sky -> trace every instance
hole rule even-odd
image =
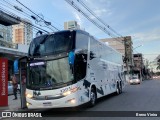
[[[160,6],[160,0],[82,0],[94,13],[117,32],[123,36],[131,36],[132,38],[134,53],[142,53],[145,59],[147,59],[152,62],[160,53],[160,9],[159,4]],[[38,14],[43,17],[46,21],[50,21],[56,27],[61,30],[63,29],[64,22],[72,20],[76,20],[82,29],[83,29],[98,39],[111,38],[111,37],[99,29],[82,15],[78,12],[64,0],[19,0],[19,1]],[[22,15],[22,13],[17,12],[13,9],[10,9],[8,3],[8,7],[3,4],[5,4],[3,0],[0,0],[0,5],[12,12],[27,19],[27,16]],[[31,15],[25,8],[16,2],[16,0],[5,0],[12,4],[14,4]],[[79,7],[87,13],[83,7],[76,1],[78,0],[73,0]],[[94,17],[88,14],[93,20],[97,20]]]

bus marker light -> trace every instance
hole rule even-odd
[[[75,92],[79,90],[78,89],[80,88],[77,87],[73,88],[61,94],[64,96],[70,95],[70,94]]]
[[[71,91],[67,91],[62,94],[65,96],[72,94],[71,93]]]
[[[32,98],[33,96],[31,94],[27,93],[26,96],[28,98]]]
[[[72,88],[71,91],[72,93],[78,91],[79,87],[74,87],[76,88]]]

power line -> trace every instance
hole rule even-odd
[[[96,26],[104,32],[110,36],[114,39],[121,43],[123,43],[123,42],[116,38],[116,36],[109,31],[104,27],[99,24],[94,20],[90,18],[87,14],[80,9],[73,1],[69,0],[64,0],[68,3],[80,13],[85,17]]]
[[[5,0],[1,0],[1,1],[6,3],[11,6],[15,9],[20,12],[22,12],[28,15],[29,17],[30,15],[29,14],[20,8],[16,5],[12,3]]]
[[[88,11],[96,18],[104,25],[109,29],[119,36],[122,37],[124,37],[118,33],[110,26],[101,19],[88,7],[87,6],[84,2],[81,1],[83,0],[76,0]]]
[[[63,26],[52,19],[47,17],[46,15],[45,18],[49,19],[51,21],[52,21],[59,26],[60,26],[60,27],[62,30],[64,26]],[[27,14],[29,12],[25,10],[25,9],[21,10],[24,12],[24,10]],[[17,6],[15,4],[20,4],[15,1],[17,3],[14,3],[14,7],[15,6]],[[42,17],[43,18],[44,20],[44,17]],[[10,1],[10,3],[11,3],[11,2]],[[13,4],[13,3],[12,2],[12,4]],[[21,9],[21,8],[20,7],[20,9]],[[39,15],[39,14],[38,13],[38,15]],[[30,14],[30,16],[31,16],[31,15]],[[32,17],[32,19],[33,19],[33,18]]]
[[[40,30],[38,29],[33,26],[32,25],[33,31],[37,32],[38,31]],[[15,11],[16,10],[9,7],[11,9]],[[24,14],[23,14],[25,16],[28,16]],[[2,8],[4,7],[0,6]],[[2,9],[1,8],[1,10],[2,10]],[[4,10],[5,9],[3,9],[3,10]],[[21,12],[20,13],[22,14]]]
[[[5,5],[5,4],[0,2],[1,4],[2,5],[7,7],[8,8],[21,14],[27,17],[31,17],[30,16],[29,14],[18,11],[13,8],[12,8],[7,5]],[[2,7],[3,6],[1,6],[1,7]]]
[[[16,19],[16,20],[25,24],[29,24],[30,25],[36,29],[38,30],[42,30],[44,32],[49,33],[49,32],[41,28],[30,23],[23,20],[22,19],[11,12],[6,10],[1,7],[0,10],[4,11],[12,17]]]
[[[22,8],[19,8],[17,5],[14,4],[13,3],[9,5],[12,5],[16,9],[19,10],[19,11],[24,12],[25,11],[26,14],[28,11],[25,10],[24,9],[22,10]],[[57,25],[61,26],[62,28],[63,26],[53,20],[54,20],[46,17],[47,19],[50,19],[51,21],[54,21],[54,23],[56,23]],[[44,18],[42,17],[40,18],[41,20],[45,21],[43,20]],[[5,1],[5,0],[2,0]],[[32,13],[33,11],[32,12],[30,11]],[[37,14],[36,14],[37,17]],[[31,15],[30,16],[31,17]],[[11,3],[11,2],[10,3]],[[19,4],[19,3],[18,3]],[[34,13],[33,13],[34,14]],[[33,17],[33,16],[32,17]],[[40,16],[39,17],[40,17]],[[33,18],[32,18],[33,19]],[[41,18],[42,18],[42,19]],[[62,29],[63,29],[63,28]]]
[[[23,11],[25,10],[23,10],[17,6],[8,2],[4,0],[2,1],[4,2],[13,7],[14,8],[9,7],[6,5],[2,3],[0,4],[2,4],[8,8],[13,10],[31,19],[32,18],[33,20],[33,17],[26,12]],[[44,27],[46,27],[51,30],[54,31],[54,30],[47,26],[43,26]],[[38,25],[42,26],[43,25],[38,24]],[[37,23],[35,22],[37,25],[38,21],[37,20]]]
[[[84,16],[90,21],[94,24],[99,28],[109,35],[110,36],[112,36],[112,33],[111,33],[101,26],[95,21],[93,20],[84,12],[72,1],[68,0],[64,0],[67,2],[79,12]]]
[[[59,23],[55,21],[51,18],[48,18],[46,15],[45,17],[51,21],[53,21],[55,25],[56,23],[58,25],[60,29],[64,29],[64,26]]]
[[[58,28],[57,28],[50,23],[52,22],[48,22],[38,15],[26,6],[17,0],[16,1],[28,10],[32,13],[38,17],[42,20],[43,20],[46,25],[47,25],[47,24],[51,26],[58,31],[59,31]]]

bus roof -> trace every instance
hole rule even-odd
[[[92,37],[99,42],[104,45],[108,47],[114,51],[122,55],[122,53],[121,53],[115,49],[108,45],[107,45],[103,42],[99,40],[93,36],[89,33],[83,30],[63,30],[59,31],[53,32],[47,34],[43,34],[39,36],[36,37],[39,37],[45,35],[51,35],[56,33],[60,33],[69,31],[72,32],[73,31],[82,33],[88,35]]]

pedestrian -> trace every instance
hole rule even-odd
[[[11,79],[12,79],[13,90],[14,96],[15,98],[12,100],[16,100],[17,98],[17,93],[18,83],[15,75],[13,75]]]
[[[21,95],[21,100],[22,106],[20,107],[25,108],[26,106],[26,99],[25,95],[26,87],[26,76],[24,75],[22,75],[21,84],[21,89],[20,87]]]
[[[25,85],[26,83],[26,78],[23,74],[22,79],[22,85]]]
[[[24,74],[22,77],[22,82],[21,86],[22,84],[20,92],[21,90],[22,92],[22,94],[25,95],[26,85],[26,78]]]

